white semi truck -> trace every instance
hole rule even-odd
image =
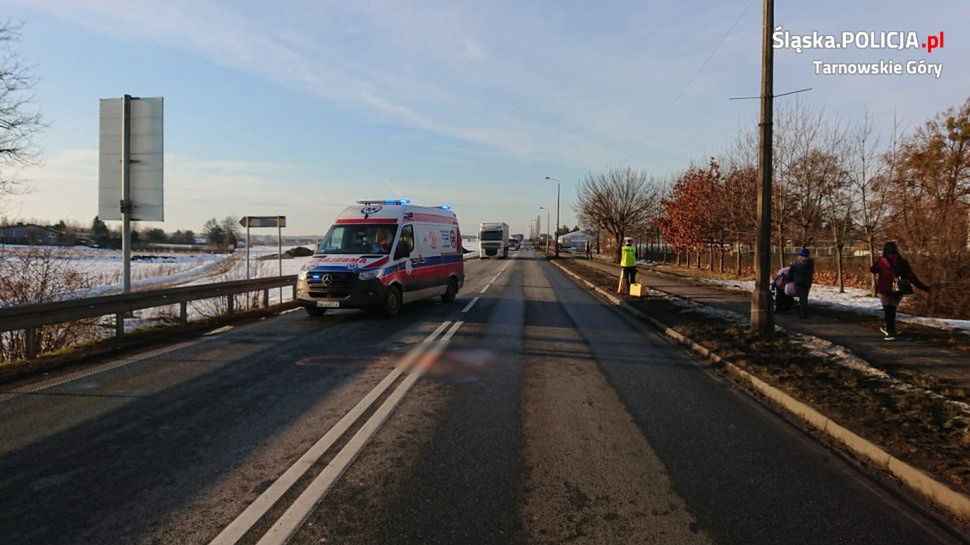
[[[498,222],[486,222],[481,224],[479,234],[479,258],[484,259],[497,256],[501,258],[507,258],[509,250],[509,227],[506,223]]]

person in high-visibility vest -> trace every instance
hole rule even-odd
[[[626,283],[626,289],[636,282],[637,269],[636,266],[636,249],[633,245],[633,239],[630,237],[625,237],[623,246],[621,249],[621,257],[620,266],[621,268],[620,283],[618,287],[618,292],[622,293],[624,289],[624,283]]]

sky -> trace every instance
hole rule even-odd
[[[238,1],[0,0],[0,16],[25,23],[15,48],[39,76],[33,100],[49,127],[36,139],[42,148],[42,164],[22,171],[32,191],[2,203],[7,218],[90,221],[97,212],[98,142],[98,99],[130,95],[165,98],[165,223],[144,226],[198,230],[209,216],[287,215],[289,234],[323,234],[338,211],[359,199],[409,198],[417,204],[452,205],[465,232],[475,232],[480,221],[506,221],[514,232],[525,232],[541,206],[556,212],[556,185],[545,176],[561,180],[561,224],[575,225],[575,186],[587,173],[630,164],[662,178],[724,150],[740,127],[757,123],[758,101],[727,99],[758,94],[760,86],[761,3],[753,0],[695,1],[421,1]],[[855,49],[775,52],[775,94],[812,87],[798,98],[850,123],[868,110],[885,131],[896,114],[911,127],[970,97],[970,3],[960,0],[919,3],[882,0],[792,2],[777,0],[775,22],[794,33],[860,31],[917,31],[921,37],[945,31],[945,47],[932,52]],[[880,60],[941,62],[943,76],[816,76],[812,61],[867,62]]]

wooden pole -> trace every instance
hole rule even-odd
[[[774,320],[769,287],[770,278],[771,234],[772,163],[773,83],[773,58],[772,35],[774,27],[774,0],[763,0],[762,80],[759,149],[757,216],[758,226],[755,254],[755,288],[752,293],[751,308],[751,330],[763,336],[772,332],[774,328]]]

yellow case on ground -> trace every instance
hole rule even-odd
[[[637,297],[643,297],[643,289],[641,283],[635,283],[630,285],[630,296]]]

